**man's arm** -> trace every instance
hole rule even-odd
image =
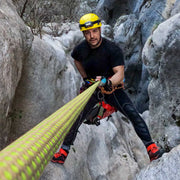
[[[83,78],[87,78],[87,75],[83,67],[81,62],[76,60],[74,60],[75,65],[77,68],[82,77]]]
[[[111,80],[112,86],[117,86],[121,84],[123,84],[124,76],[124,65],[119,65],[121,66],[117,66],[113,68],[113,72],[116,73],[108,80]],[[103,76],[96,76],[96,81],[101,81],[102,77]]]
[[[113,68],[113,72],[115,73],[110,79],[112,83],[112,86],[116,86],[120,84],[123,84],[124,76],[124,65],[119,65],[121,66],[117,66]]]

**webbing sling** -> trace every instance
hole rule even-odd
[[[99,81],[85,91],[69,102],[50,116],[36,126],[21,137],[8,146],[0,152],[0,180],[32,180],[39,179],[41,174],[45,167],[56,151],[73,124],[85,106],[91,96],[97,87],[99,83]]]

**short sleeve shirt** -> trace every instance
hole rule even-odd
[[[71,55],[74,59],[81,62],[86,72],[87,76],[91,78],[95,78],[97,76],[102,76],[109,77],[113,75],[114,73],[112,69],[112,68],[120,65],[124,65],[124,62],[122,50],[113,42],[110,41],[104,38],[103,38],[100,46],[94,49],[92,49],[89,45],[86,40],[82,41],[80,44],[75,47]]]

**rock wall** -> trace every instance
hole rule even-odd
[[[180,96],[179,91],[180,93],[180,63],[179,59],[180,55],[179,50],[180,46],[180,26],[179,21],[180,17],[180,13],[160,24],[150,37],[148,39],[143,50],[143,61],[150,74],[152,78],[149,86],[150,106],[150,113],[146,115],[146,119],[151,132],[158,143],[162,145],[167,151],[171,150],[168,154],[166,153],[158,160],[153,162],[145,168],[144,168],[138,173],[134,179],[138,180],[145,179],[151,180],[156,179],[162,180],[167,179],[179,180],[179,155],[180,151],[179,140],[180,142],[179,136],[180,130],[179,126],[180,114],[180,104],[179,100]]]
[[[171,152],[164,154],[162,158],[158,160],[153,162],[145,168],[140,171],[133,179],[136,180],[143,180],[145,179],[150,180],[154,180],[156,179],[161,180],[165,179],[170,180],[179,180],[180,174],[179,168],[180,166],[180,158],[179,160],[180,154],[180,146],[176,146]]]
[[[29,30],[24,24],[17,14],[10,0],[0,1],[0,34],[1,38],[0,63],[0,95],[1,102],[0,107],[1,118],[0,141],[1,149],[5,144],[9,136],[9,142],[11,142],[41,121],[76,95],[79,89],[81,79],[77,71],[74,67],[70,53],[75,45],[81,41],[83,37],[76,23],[70,24],[68,23],[58,26],[58,36],[54,37],[49,30],[48,25],[43,28],[42,39],[36,36],[33,37]],[[179,124],[180,118],[179,89],[180,85],[179,78],[179,56],[180,19],[179,8],[179,0],[175,1],[157,1],[153,0],[145,1],[141,0],[137,1],[129,0],[132,4],[127,11],[132,13],[119,17],[114,24],[115,16],[123,15],[114,10],[114,6],[119,7],[119,1],[100,1],[98,7],[108,17],[108,21],[114,26],[102,25],[103,36],[114,39],[117,44],[123,48],[125,54],[127,81],[131,97],[137,102],[137,95],[143,99],[140,99],[139,109],[143,111],[147,108],[141,107],[148,101],[147,88],[149,82],[150,111],[143,114],[150,129],[153,137],[155,141],[169,149],[179,144]],[[148,166],[149,162],[145,148],[140,140],[135,133],[131,124],[125,117],[118,113],[113,115],[113,118],[109,121],[103,120],[100,127],[82,125],[74,145],[64,166],[54,164],[50,162],[44,172],[41,178],[50,180],[59,179],[64,180],[68,179],[111,180],[123,179],[131,180],[136,176],[137,179],[143,179],[146,177],[155,177],[155,171],[160,174],[160,180],[166,175],[172,179],[179,179],[175,170],[179,167],[177,162],[179,154],[179,147],[166,154],[159,160],[152,163]],[[110,11],[105,12],[102,7],[105,7],[105,3],[109,5]],[[167,169],[173,173],[169,174],[162,174]],[[171,18],[166,20],[164,17],[168,17],[175,15]],[[127,3],[122,1],[122,7]],[[141,59],[144,63],[143,67],[141,64]],[[151,14],[150,18],[144,17]],[[138,94],[139,88],[142,88]],[[146,69],[148,68],[149,76]],[[143,48],[143,56],[141,56]]]
[[[12,111],[10,115],[12,119],[12,128],[10,136],[10,142],[26,132],[37,124],[51,114],[60,107],[76,96],[76,84],[77,80],[76,73],[72,65],[68,62],[66,58],[65,53],[62,49],[55,49],[44,41],[35,36],[29,55],[25,61],[23,65],[22,76],[16,91],[16,94],[14,99]]]
[[[11,122],[8,117],[9,112],[11,108],[17,86],[21,76],[23,61],[28,55],[31,44],[33,37],[31,33],[27,27],[18,15],[14,6],[11,1],[7,0],[8,1],[0,1],[0,47],[1,45],[0,52],[0,103],[0,150],[4,147],[7,141],[8,136],[8,132],[10,131]]]
[[[158,1],[154,0],[142,0],[136,1],[130,0],[125,2],[115,1],[99,1],[97,8],[97,13],[108,22],[114,26],[114,40],[122,49],[124,53],[126,70],[125,74],[126,84],[126,90],[129,95],[135,104],[139,112],[142,113],[149,108],[149,98],[147,89],[151,77],[150,76],[142,62],[141,56],[143,47],[147,39],[157,27],[159,24],[178,12],[179,10],[179,0],[166,0],[168,1],[162,0]],[[117,8],[119,8],[119,14],[114,15],[115,21],[110,17],[109,13],[105,7],[110,7],[111,11],[115,13]],[[125,9],[124,6],[128,8],[127,12],[122,12],[121,9]]]
[[[143,90],[141,89],[141,101],[138,102],[136,97],[138,93],[137,91],[138,91],[139,84],[141,81],[142,68],[141,55],[142,51],[141,30],[141,24],[134,13],[130,15],[125,15],[118,18],[114,27],[114,40],[117,45],[123,49],[125,62],[125,84],[126,90],[127,92],[137,105],[139,111],[142,112],[147,109],[148,109],[148,97],[147,93],[142,93],[143,91],[146,92],[147,87],[145,86]],[[147,83],[142,84],[147,85]],[[145,76],[142,77],[145,78]]]
[[[55,164],[51,162],[48,164],[45,170],[40,179],[43,180],[52,180],[56,179],[67,180],[72,180],[76,179],[79,180],[83,179],[90,180],[119,180],[117,179],[129,180],[133,179],[134,175],[140,170],[138,169],[145,167],[149,162],[145,148],[133,129],[131,123],[124,117],[119,113],[113,115],[113,122],[104,120],[102,120],[101,125],[97,127],[95,126],[82,125],[79,130],[77,137],[68,157],[64,165]]]
[[[143,61],[150,74],[152,79],[149,85],[150,107],[149,105],[151,118],[154,120],[150,122],[150,126],[156,140],[158,140],[161,145],[166,147],[170,149],[180,143],[179,135],[180,131],[179,127],[180,115],[180,77],[180,63],[179,59],[180,55],[180,24],[179,17],[180,19],[180,14],[177,14],[163,23],[158,26],[158,27],[148,39],[143,50]]]

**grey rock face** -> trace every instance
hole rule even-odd
[[[44,41],[39,39],[38,37],[35,37],[32,46],[31,50],[28,57],[24,62],[22,74],[22,77],[19,83],[13,105],[12,116],[13,120],[11,133],[10,137],[11,137],[10,141],[18,137],[33,127],[41,121],[60,107],[76,96],[76,82],[77,80],[75,76],[76,74],[74,68],[69,61],[66,60],[65,53],[62,49],[55,49]]]
[[[180,0],[167,0],[165,4],[165,8],[162,15],[164,15],[162,16],[166,18],[164,19],[169,19],[167,18],[171,17],[180,12]]]
[[[152,32],[156,29],[158,25],[172,16],[180,12],[180,1],[178,0],[166,0],[168,1],[162,0],[158,0],[160,1],[154,0],[145,0],[143,1],[139,0],[137,4],[137,7],[138,11],[134,12],[138,17],[141,24],[142,42],[144,44],[149,36],[150,36]],[[138,12],[139,10],[139,14]]]
[[[106,23],[114,24],[115,23],[117,18],[124,14],[127,14],[130,10],[129,2],[126,0],[120,0],[122,1],[114,0],[110,0],[112,1],[106,0],[100,0],[98,3],[95,11],[102,19],[106,21]]]
[[[180,13],[180,0],[176,0],[174,4],[173,3],[173,8],[171,9],[170,16],[172,16],[178,13]]]
[[[139,14],[139,20],[142,25],[141,27],[142,39],[143,44],[145,43],[147,39],[150,35],[155,27],[159,24],[165,20],[163,16],[162,17],[162,13],[165,7],[165,3],[164,0],[157,1],[155,0],[149,0],[147,1],[143,1],[145,2],[141,9],[140,13]]]
[[[104,120],[101,121],[101,125],[97,127],[95,126],[82,125],[79,130],[78,134],[73,147],[71,150],[65,163],[63,166],[56,164],[50,162],[47,166],[40,180],[52,180],[57,179],[61,176],[61,180],[87,179],[88,180],[119,180],[117,179],[129,180],[133,179],[133,178],[140,168],[145,167],[149,162],[146,151],[144,146],[132,128],[132,125],[122,116],[118,113],[113,115],[113,122]],[[126,120],[123,122],[122,117]]]
[[[82,36],[79,31],[76,31],[77,26],[72,24],[70,32],[68,24],[62,26],[59,31],[60,37],[53,38],[49,35],[44,35],[42,41],[36,36],[32,44],[32,35],[19,18],[12,5],[9,0],[0,2],[0,32],[1,36],[0,65],[0,98],[1,102],[0,109],[3,118],[0,118],[1,136],[3,144],[10,130],[9,126],[12,125],[10,141],[15,139],[27,131],[75,96],[76,96],[81,79],[74,68],[71,57],[69,55],[73,47],[82,40]],[[180,143],[179,126],[180,116],[179,91],[180,84],[179,80],[180,74],[179,55],[180,39],[179,25],[178,3],[168,10],[164,1],[138,1],[135,5],[135,1],[131,0],[135,12],[141,12],[140,16],[135,15],[123,16],[119,19],[120,23],[115,26],[115,40],[126,52],[127,73],[129,73],[131,67],[132,73],[139,72],[134,76],[137,81],[141,80],[140,87],[146,88],[149,77],[144,69],[147,68],[152,78],[149,88],[150,100],[150,116],[145,114],[153,138],[162,145],[170,149]],[[179,167],[179,146],[171,151],[169,154],[165,154],[161,159],[153,162],[148,166],[149,162],[145,147],[135,133],[131,124],[128,120],[119,114],[113,114],[113,120],[106,122],[104,119],[99,127],[82,125],[74,145],[64,166],[49,163],[41,178],[43,180],[52,180],[56,179],[67,180],[81,179],[90,180],[132,180],[137,172],[146,166],[146,168],[137,175],[137,179],[157,178],[162,179],[179,179],[179,173],[175,167]],[[166,11],[166,14],[178,14],[162,24],[152,33],[153,22],[161,23],[161,17],[157,17],[157,9],[159,8],[158,12],[164,12],[163,7]],[[110,3],[107,18],[112,20],[121,13],[116,11],[120,4],[114,9],[119,1],[99,1],[99,3]],[[141,68],[141,51],[143,44],[151,33],[153,34],[146,43],[143,53],[144,66]],[[110,26],[107,25],[102,28],[104,34],[110,38],[112,37]],[[142,17],[154,12],[155,14],[148,18]],[[141,41],[141,29],[143,32],[143,41]],[[138,88],[138,83],[135,81],[134,87]],[[8,114],[9,121],[5,120]],[[93,3],[98,1],[87,1]],[[99,9],[103,10],[104,5]]]
[[[180,55],[180,20],[180,14],[177,14],[163,23],[159,25],[152,35],[147,41],[143,50],[143,60],[145,65],[149,72],[152,77],[149,87],[150,105],[150,114],[153,120],[150,126],[152,131],[159,143],[168,147],[171,148],[177,145],[180,141],[179,137],[180,129],[179,130],[180,111],[179,106],[180,108],[180,63],[179,59]]]
[[[0,103],[0,149],[2,149],[7,141],[7,137],[9,130],[10,132],[11,121],[7,118],[12,104],[17,85],[21,77],[21,75],[23,60],[27,57],[31,44],[33,37],[29,30],[25,25],[16,12],[16,10],[11,1],[0,1],[0,58]]]
[[[113,9],[114,8],[113,4],[117,1],[115,0],[110,1],[106,0],[100,0],[98,4],[97,3],[96,12],[103,20],[108,21],[109,17],[109,11]]]
[[[179,180],[180,174],[179,168],[180,166],[180,146],[177,146],[177,147],[167,154],[167,153],[162,156],[161,159],[154,161],[148,166],[140,171],[136,176],[134,179],[135,180],[145,180],[143,179],[152,180],[165,180],[163,179],[171,180]]]
[[[141,113],[145,110],[148,109],[148,99],[147,86],[149,81],[147,80],[148,74],[146,70],[142,65],[141,58],[142,47],[141,36],[141,24],[134,14],[130,14],[132,15],[121,16],[117,21],[114,27],[114,40],[119,47],[121,47],[124,53],[125,63],[125,78],[126,90],[131,98],[134,102]]]
[[[114,39],[117,44],[122,48],[125,56],[126,68],[125,75],[126,79],[127,91],[129,95],[135,104],[137,109],[141,113],[148,109],[149,104],[149,100],[147,88],[150,80],[149,74],[148,74],[147,70],[143,64],[141,58],[141,52],[144,45],[147,39],[162,21],[163,22],[167,17],[168,19],[174,10],[177,14],[179,2],[171,1],[164,2],[164,0],[156,1],[155,0],[149,1],[144,1],[140,0],[135,2],[133,1],[128,1],[132,3],[131,10],[134,14],[122,16],[118,19],[117,18],[114,27]],[[113,4],[111,4],[110,8],[114,8]],[[104,5],[106,4],[104,0]]]
[[[22,76],[16,91],[13,107],[10,113],[10,118],[12,122],[12,127],[10,136],[9,140],[10,142],[23,134],[40,122],[66,103],[76,96],[79,89],[80,84],[81,80],[74,67],[72,62],[72,58],[70,58],[69,51],[82,39],[82,35],[80,31],[77,32],[77,24],[73,26],[67,23],[62,26],[63,29],[56,27],[59,31],[58,34],[61,33],[61,37],[52,37],[52,32],[50,32],[48,28],[42,30],[47,31],[50,34],[44,34],[41,40],[35,35],[29,54],[23,64]]]

